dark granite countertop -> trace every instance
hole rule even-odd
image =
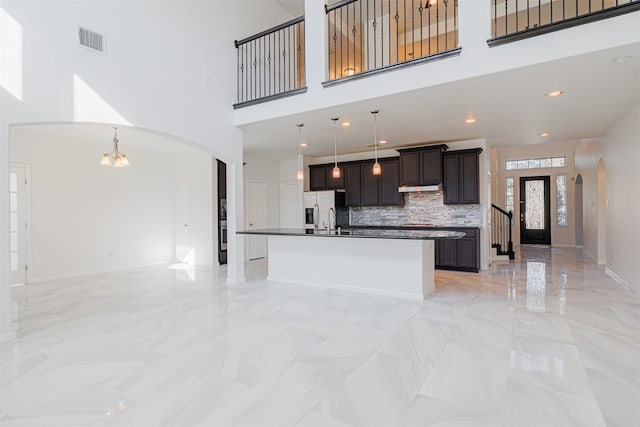
[[[284,229],[278,228],[242,231],[237,232],[237,234],[254,235],[298,236],[321,237],[358,238],[400,239],[419,240],[457,239],[465,236],[462,232],[432,229],[432,230],[414,228],[412,229],[392,229],[370,228],[345,228],[339,230],[331,230],[330,232],[325,229],[320,229],[316,230],[310,229]]]

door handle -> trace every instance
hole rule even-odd
[[[520,221],[523,222],[524,222],[524,213],[521,213],[520,216]]]

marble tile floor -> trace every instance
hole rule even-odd
[[[480,274],[436,272],[437,292],[423,302],[265,282],[265,262],[249,262],[247,284],[226,286],[224,268],[171,269],[164,266],[29,285],[13,289],[17,320],[17,341],[0,346],[0,426],[227,426],[231,427],[524,426],[538,427],[567,426],[640,426],[640,295],[616,283],[574,249],[523,247],[515,262],[498,264]]]

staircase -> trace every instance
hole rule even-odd
[[[512,232],[513,214],[512,210],[508,212],[497,206],[492,203],[492,217],[491,240],[491,247],[495,249],[495,253],[494,260],[507,259],[512,260],[516,257],[513,249]]]

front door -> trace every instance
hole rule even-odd
[[[538,177],[520,177],[520,244],[540,244],[551,245],[550,215],[550,176],[542,176]]]

